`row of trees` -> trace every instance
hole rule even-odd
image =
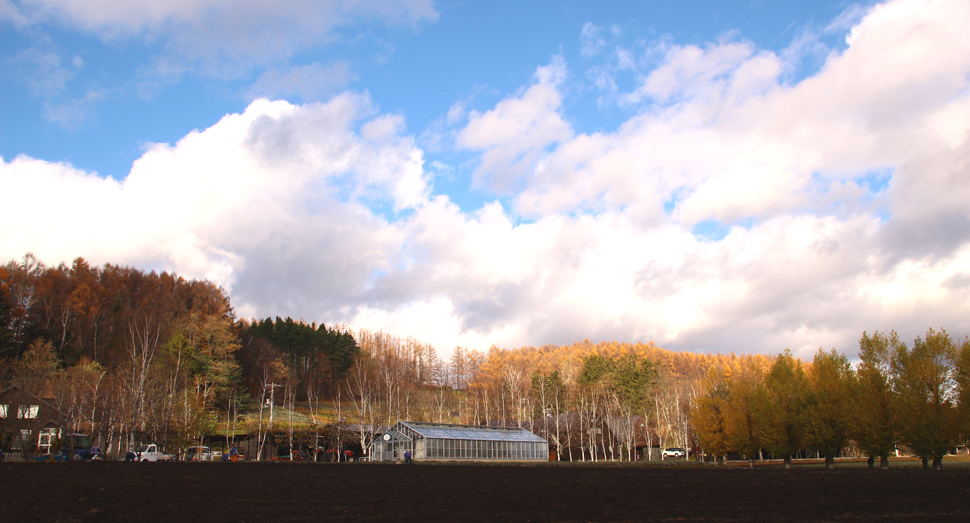
[[[458,346],[447,362],[439,362],[433,348],[412,340],[362,330],[357,336],[361,351],[340,393],[354,403],[353,417],[372,427],[392,423],[398,419],[475,424],[506,424],[530,427],[549,439],[560,459],[578,460],[615,459],[636,459],[636,448],[645,446],[648,460],[655,446],[675,445],[692,447],[695,441],[690,412],[702,379],[711,365],[735,365],[738,361],[766,364],[771,359],[761,356],[710,355],[668,352],[652,344],[594,343],[587,340],[566,346],[529,347],[511,350],[493,347],[485,353]]]
[[[49,398],[60,411],[66,413],[74,432],[82,425],[106,442],[114,436],[132,445],[137,434],[148,434],[173,441],[185,440],[200,432],[208,420],[207,411],[225,399],[228,389],[238,382],[238,366],[233,356],[239,345],[231,306],[225,291],[207,282],[188,281],[171,274],[149,272],[111,265],[92,267],[80,257],[69,266],[48,267],[29,254],[20,262],[9,262],[0,268],[0,301],[3,305],[6,338],[0,348],[4,381],[35,396]],[[22,429],[7,426],[4,443],[7,447]]]
[[[751,361],[712,366],[703,384],[704,392],[697,400],[692,411],[692,418],[699,442],[707,452],[719,456],[735,451],[753,461],[766,451],[783,459],[789,468],[792,456],[801,449],[814,449],[824,456],[828,467],[833,466],[834,459],[851,442],[869,457],[870,467],[879,458],[881,467],[888,467],[888,457],[902,445],[921,458],[925,467],[941,468],[944,455],[963,442],[970,430],[970,339],[958,344],[943,330],[930,329],[925,336],[916,338],[911,348],[901,341],[895,332],[864,334],[860,340],[859,365],[854,369],[845,356],[834,350],[819,350],[810,364],[802,363],[786,351],[767,366]]]
[[[181,447],[235,418],[240,408],[253,409],[254,400],[264,396],[266,376],[284,383],[291,400],[297,393],[313,398],[328,397],[358,351],[352,336],[339,330],[291,320],[237,321],[225,291],[209,282],[183,279],[174,274],[149,272],[113,265],[93,267],[80,257],[71,264],[48,267],[28,253],[21,261],[10,261],[0,267],[0,376],[3,390],[11,384],[35,396],[47,398],[70,420],[69,431],[86,430],[102,443],[120,440],[129,447],[139,438],[165,442]],[[37,427],[28,428],[35,435],[22,439],[21,428],[5,423],[1,443],[6,449],[18,438],[35,443]]]
[[[205,281],[185,280],[173,274],[149,272],[108,264],[101,267],[93,267],[80,257],[69,265],[47,266],[29,253],[20,261],[10,261],[0,267],[0,320],[6,328],[0,336],[0,358],[18,359],[36,339],[44,339],[51,344],[56,356],[68,368],[83,360],[109,366],[124,358],[130,347],[132,332],[137,326],[140,334],[158,331],[160,335],[170,335],[179,328],[179,324],[194,317],[197,322],[212,317],[222,318],[232,323],[234,316],[225,291]]]
[[[37,395],[54,393],[58,407],[105,442],[120,432],[129,443],[137,437],[183,443],[224,426],[230,428],[239,415],[254,414],[261,441],[270,431],[266,405],[283,404],[292,413],[299,406],[316,419],[325,404],[337,405],[328,415],[338,420],[349,419],[365,440],[367,429],[405,419],[447,422],[524,424],[543,417],[555,420],[554,439],[561,455],[579,445],[584,459],[604,455],[603,442],[590,436],[589,430],[611,419],[639,415],[649,437],[686,445],[693,439],[688,413],[700,378],[715,357],[666,352],[650,344],[591,343],[510,350],[491,348],[487,353],[456,347],[448,361],[440,361],[434,348],[417,340],[364,330],[356,332],[281,318],[237,322],[225,291],[205,281],[187,281],[173,274],[149,272],[109,264],[97,268],[80,259],[51,268],[30,255],[0,267],[0,358],[4,381]],[[630,456],[637,436],[631,434],[624,440],[607,443],[610,457]],[[574,416],[572,430],[562,430],[568,415]]]
[[[834,350],[818,352],[812,362],[802,362],[786,352],[776,357],[673,353],[648,344],[592,343],[587,340],[572,345],[508,350],[492,347],[486,354],[458,347],[449,361],[436,365],[433,351],[413,341],[362,332],[359,339],[368,339],[346,385],[361,418],[378,425],[404,419],[477,424],[504,423],[530,426],[548,438],[563,459],[633,459],[636,444],[644,445],[649,460],[652,448],[669,446],[698,447],[718,457],[735,452],[752,460],[768,455],[784,459],[788,467],[798,451],[823,454],[829,466],[849,446],[888,467],[888,457],[901,447],[939,468],[942,458],[970,434],[966,393],[970,379],[970,341],[955,342],[945,331],[931,331],[908,347],[893,333],[862,334],[859,365],[852,366],[846,356]],[[609,426],[609,435],[598,436],[593,431]]]
[[[0,378],[34,395],[50,397],[74,424],[107,441],[119,436],[129,444],[141,437],[183,445],[203,435],[232,431],[236,420],[247,415],[256,425],[244,428],[263,442],[274,432],[273,405],[285,406],[292,440],[294,414],[301,410],[319,433],[321,419],[354,430],[365,448],[374,428],[404,420],[529,426],[549,439],[560,459],[636,459],[635,449],[644,447],[648,460],[657,446],[701,447],[710,454],[738,453],[753,459],[766,453],[788,459],[800,449],[815,449],[831,461],[849,442],[884,464],[900,443],[938,467],[942,456],[968,431],[967,397],[970,356],[967,340],[959,346],[945,331],[930,331],[907,348],[893,332],[862,335],[858,368],[836,351],[819,351],[813,362],[803,363],[786,352],[778,357],[674,353],[652,345],[609,342],[480,351],[457,347],[447,361],[440,361],[434,347],[415,340],[362,329],[356,332],[291,319],[237,320],[224,290],[206,282],[112,265],[92,267],[83,258],[51,268],[30,255],[0,267]],[[7,447],[16,434],[3,435]]]
[[[498,419],[519,422],[544,418],[540,426],[555,448],[560,459],[578,460],[615,459],[636,459],[635,450],[639,445],[645,452],[644,459],[652,459],[654,447],[677,446],[692,448],[695,438],[690,416],[690,408],[699,390],[698,385],[710,366],[732,364],[737,361],[768,360],[762,356],[711,355],[666,351],[652,344],[604,342],[596,344],[585,340],[568,346],[529,347],[515,350],[491,349],[485,356],[467,390],[468,406],[465,417],[473,422]]]

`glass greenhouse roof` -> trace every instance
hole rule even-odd
[[[430,439],[467,440],[492,441],[535,442],[546,442],[544,439],[523,428],[495,427],[486,427],[470,425],[456,425],[413,422],[402,422],[398,423],[425,438]]]

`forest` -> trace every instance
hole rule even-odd
[[[878,459],[882,468],[888,467],[888,457],[901,448],[921,459],[925,468],[941,469],[943,457],[959,447],[965,451],[970,428],[970,341],[957,342],[944,330],[930,329],[909,347],[893,332],[863,333],[859,343],[859,362],[855,367],[839,351],[819,349],[811,362],[801,362],[786,351],[768,365],[733,365],[710,367],[702,385],[703,392],[696,400],[691,411],[698,442],[708,453],[719,456],[734,451],[752,461],[766,452],[783,459],[788,468],[792,457],[802,449],[814,449],[831,469],[835,458],[850,444],[869,459],[869,467]]]
[[[241,418],[258,403],[267,379],[285,383],[291,395],[297,381],[305,398],[328,397],[359,351],[352,335],[342,330],[290,319],[237,320],[226,292],[209,282],[183,279],[174,274],[149,272],[109,264],[94,268],[82,258],[50,268],[30,254],[19,261],[9,261],[0,267],[0,378],[4,392],[14,387],[49,403],[64,415],[69,433],[86,432],[102,445],[129,448],[143,441],[163,442],[171,448],[182,448],[218,431],[228,418]],[[36,450],[40,428],[29,423],[31,416],[17,412],[22,423],[3,423],[2,447]],[[3,409],[3,418],[12,419],[14,414]],[[114,454],[125,449],[111,448]]]
[[[50,403],[65,416],[70,432],[85,431],[116,455],[144,440],[159,442],[176,451],[194,443],[224,441],[245,433],[263,443],[280,437],[292,447],[313,447],[323,434],[339,440],[352,436],[364,454],[374,432],[399,420],[525,426],[546,438],[556,459],[578,461],[657,459],[660,448],[678,447],[719,460],[730,455],[750,460],[772,457],[786,460],[805,452],[824,456],[828,465],[849,450],[884,465],[899,448],[938,468],[944,455],[965,444],[970,430],[970,341],[932,329],[908,346],[892,331],[861,334],[857,364],[838,351],[819,349],[812,361],[801,361],[786,351],[777,356],[672,352],[648,343],[578,341],[570,345],[478,350],[458,346],[442,361],[434,347],[413,338],[287,318],[237,319],[226,292],[212,283],[114,265],[93,267],[80,257],[69,265],[47,266],[30,254],[0,267],[0,383],[5,391],[16,388]],[[39,427],[4,424],[1,448],[37,451]]]

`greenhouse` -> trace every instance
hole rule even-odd
[[[511,427],[489,427],[469,425],[456,425],[401,421],[376,438],[373,446],[372,461],[403,460],[405,451],[410,451],[414,460],[492,460],[515,461],[547,461],[549,457],[548,441],[523,428]]]

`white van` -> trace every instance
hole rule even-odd
[[[139,446],[135,451],[136,461],[147,462],[167,461],[171,460],[171,456],[160,451],[156,444],[149,444]]]

